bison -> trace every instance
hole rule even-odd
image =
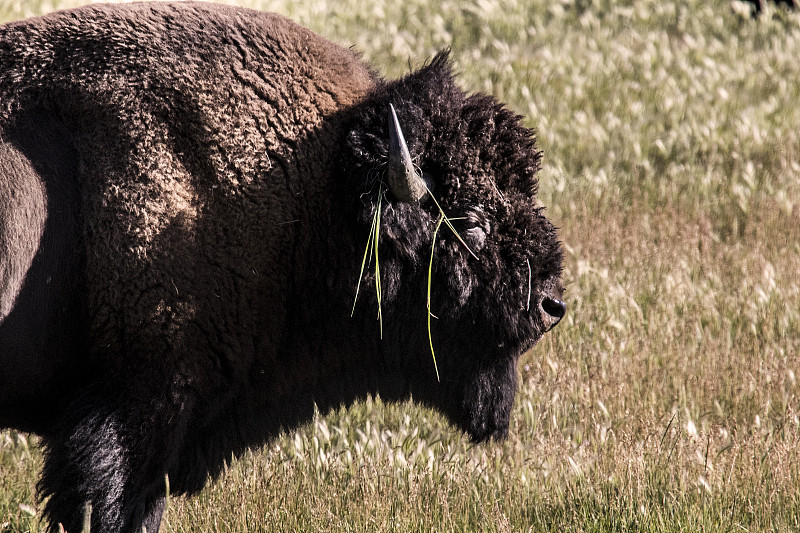
[[[355,52],[334,44],[278,15],[202,3],[146,3],[86,7],[0,26],[0,426],[40,434],[45,456],[39,489],[49,527],[80,531],[85,509],[90,509],[92,532],[157,532],[165,500],[165,475],[174,494],[196,493],[231,457],[309,419],[317,406],[322,411],[375,393],[389,401],[409,398],[439,410],[477,441],[505,437],[516,388],[516,361],[564,316],[561,242],[535,198],[541,155],[522,119],[489,95],[467,93],[456,84],[447,50],[401,79],[385,80]]]

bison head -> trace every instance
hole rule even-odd
[[[353,113],[341,164],[361,192],[356,204],[366,235],[380,209],[378,229],[379,281],[374,271],[366,272],[363,282],[380,285],[380,303],[375,289],[364,291],[358,305],[373,310],[379,306],[383,325],[382,353],[404,366],[410,394],[442,411],[476,440],[506,436],[516,385],[516,361],[565,315],[561,284],[562,252],[555,229],[535,201],[541,153],[536,150],[534,133],[521,125],[520,118],[490,96],[465,94],[454,82],[447,54],[442,52],[426,67],[400,80],[383,83]],[[443,212],[450,219],[453,229],[440,224]]]

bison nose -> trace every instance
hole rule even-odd
[[[566,310],[566,303],[559,299],[546,297],[544,297],[540,305],[543,315],[542,315],[548,330],[553,328],[562,318],[565,314]]]

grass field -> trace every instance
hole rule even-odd
[[[285,14],[340,43],[353,44],[390,76],[401,75],[449,45],[466,88],[494,93],[527,118],[545,154],[540,196],[566,247],[567,318],[520,362],[521,384],[508,441],[474,447],[436,414],[410,404],[386,406],[377,398],[328,414],[235,461],[223,477],[194,499],[171,498],[161,532],[330,531],[800,531],[800,15],[767,5],[761,18],[750,18],[747,4],[728,1],[479,0],[469,3],[452,0],[285,1],[246,4]],[[35,483],[41,459],[32,436],[0,432],[0,531],[39,531]],[[0,19],[10,20],[81,2],[0,2]]]

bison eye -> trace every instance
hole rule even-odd
[[[490,232],[490,225],[488,219],[482,210],[476,207],[468,210],[464,216],[464,227],[466,228],[463,232],[463,238],[470,247],[473,252],[477,252],[483,248],[485,243],[486,237]]]
[[[485,243],[486,231],[480,225],[475,227],[471,227],[465,230],[463,237],[465,241],[473,252],[476,252],[482,249]]]

